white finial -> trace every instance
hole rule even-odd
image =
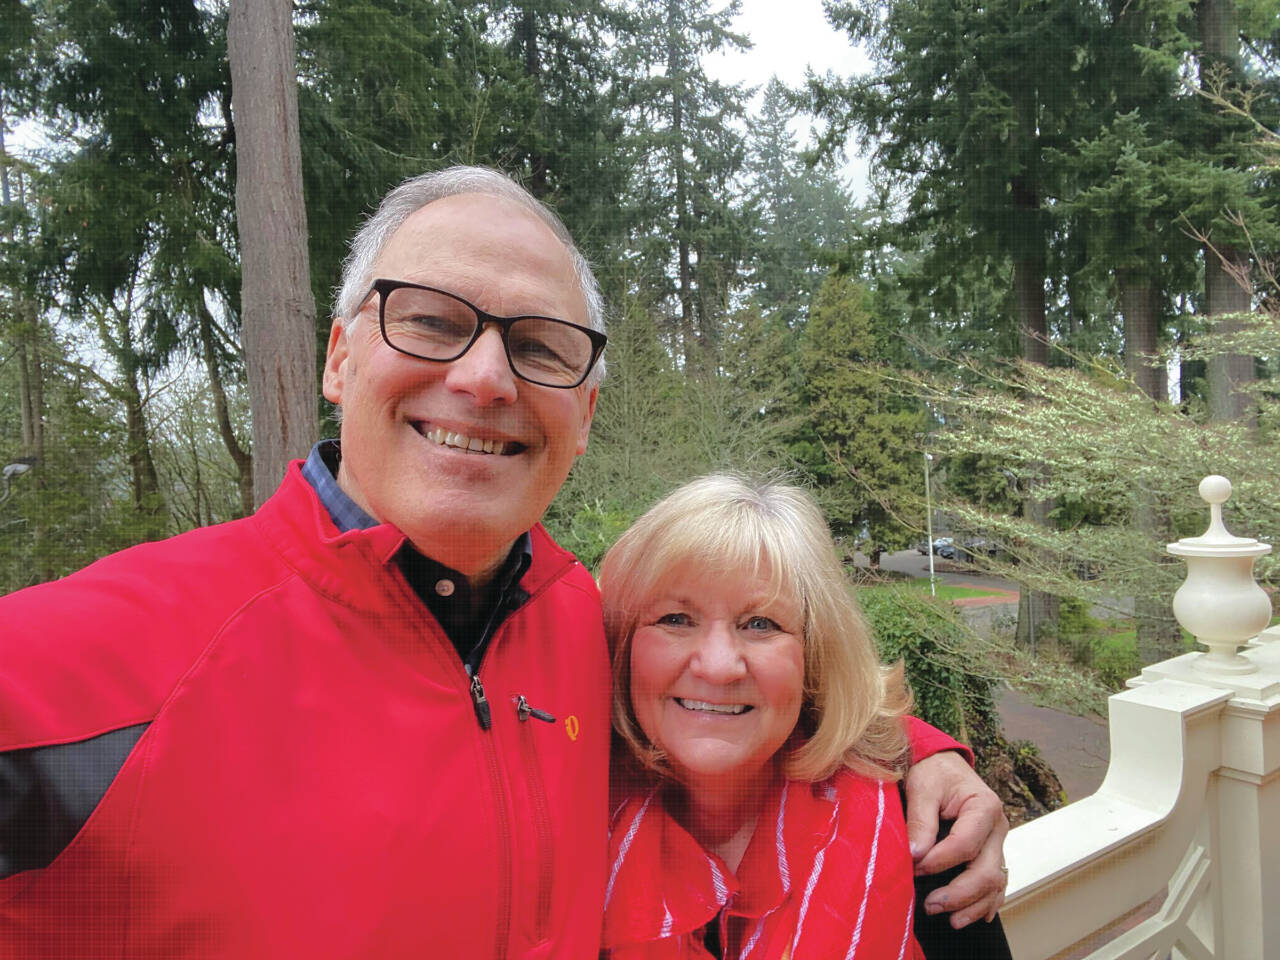
[[[1167,546],[1168,553],[1185,558],[1188,565],[1188,578],[1175,594],[1173,605],[1175,616],[1180,624],[1211,649],[1196,663],[1201,669],[1219,673],[1242,673],[1256,670],[1253,664],[1236,653],[1237,646],[1258,634],[1269,622],[1271,611],[1270,600],[1253,579],[1252,566],[1255,558],[1270,552],[1271,546],[1252,539],[1233,536],[1224,526],[1221,505],[1231,496],[1232,486],[1227,478],[1212,474],[1199,483],[1199,495],[1210,505],[1210,525],[1202,536],[1185,538]]]
[[[1231,496],[1232,486],[1228,478],[1218,475],[1209,475],[1200,482],[1198,489],[1200,497],[1210,505],[1211,517],[1209,527],[1204,535],[1197,539],[1203,541],[1232,542],[1236,540],[1226,529],[1222,517],[1222,506]]]

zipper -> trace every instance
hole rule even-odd
[[[518,695],[516,699],[517,711],[517,715],[520,721],[527,721],[531,716],[536,719],[549,723],[556,723],[556,718],[548,712],[530,706],[526,698],[522,695]]]
[[[473,673],[470,679],[470,693],[477,719],[482,730],[489,731],[492,726],[492,719],[491,708],[486,696],[478,673]]]
[[[514,866],[513,835],[507,812],[510,800],[507,779],[504,775],[494,736],[482,736],[483,747],[496,799],[499,891],[494,946],[494,960],[506,960],[510,945],[514,892]],[[538,940],[547,938],[550,915],[552,886],[552,844],[549,806],[541,769],[531,742],[527,741],[522,753],[537,825],[538,867],[538,891],[536,925]],[[492,617],[485,629],[485,642],[477,645],[481,655],[475,664],[469,658],[462,662],[477,720],[482,731],[492,731],[492,709],[479,676],[479,668],[516,610],[512,610],[491,637],[487,636],[493,628]],[[540,588],[525,599],[521,606],[526,606],[558,580],[577,562],[571,560],[546,579]],[[555,718],[550,714],[532,707],[524,700],[529,716],[554,724]],[[521,696],[517,702],[517,714],[522,721],[528,718],[519,711]],[[413,593],[406,583],[406,593]]]
[[[554,876],[554,848],[552,835],[550,807],[546,791],[542,768],[539,762],[535,730],[522,724],[520,734],[522,755],[525,767],[525,778],[532,807],[537,851],[537,881],[534,935],[535,943],[548,938],[552,901],[552,888]],[[547,712],[530,707],[523,694],[516,698],[517,715],[522,722],[531,717],[553,724],[556,719]]]
[[[495,795],[496,827],[498,854],[498,882],[497,921],[495,929],[494,960],[506,960],[512,924],[512,904],[514,893],[511,880],[513,869],[512,831],[507,812],[509,802],[507,780],[503,773],[494,736],[481,736],[482,747]],[[470,693],[481,730],[490,731],[492,727],[491,706],[485,695],[478,673],[473,673],[470,665],[464,664],[464,668],[470,677]]]

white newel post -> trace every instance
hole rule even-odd
[[[1245,960],[1280,958],[1280,643],[1258,642],[1271,617],[1271,600],[1252,578],[1253,560],[1271,551],[1271,545],[1229,534],[1222,522],[1222,505],[1232,493],[1228,479],[1210,475],[1199,486],[1200,496],[1210,504],[1211,522],[1205,534],[1168,545],[1168,552],[1187,561],[1188,575],[1172,602],[1178,622],[1210,650],[1186,655],[1145,668],[1133,687],[1171,679],[1230,691],[1221,719],[1221,760],[1208,785],[1206,816],[1198,835],[1209,853],[1209,891],[1190,917],[1190,926],[1215,957]]]
[[[1108,703],[1111,753],[1107,776],[1096,793],[1012,830],[1005,845],[1010,884],[1002,917],[1017,960],[1045,960],[1082,941],[1097,945],[1089,960],[1140,960],[1170,956],[1180,960],[1280,960],[1280,628],[1266,628],[1272,606],[1251,573],[1255,559],[1272,549],[1267,544],[1232,536],[1222,523],[1222,505],[1230,496],[1231,484],[1214,475],[1199,485],[1212,517],[1206,533],[1168,545],[1169,552],[1187,561],[1187,578],[1172,601],[1178,622],[1209,648],[1147,667]],[[1127,922],[1118,936],[1111,924],[1164,891],[1163,903],[1152,916]]]

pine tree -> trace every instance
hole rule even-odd
[[[814,303],[801,340],[800,362],[804,375],[803,401],[808,412],[808,431],[826,457],[813,468],[822,483],[835,533],[866,540],[862,549],[877,565],[881,551],[903,547],[922,524],[917,513],[904,517],[902,505],[919,501],[919,439],[926,423],[920,406],[884,390],[875,369],[885,352],[886,331],[876,322],[870,291],[850,278],[834,272],[826,278]]]

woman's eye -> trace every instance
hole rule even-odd
[[[776,622],[767,617],[761,616],[753,616],[747,620],[744,625],[745,629],[755,631],[779,631],[780,627]]]
[[[658,618],[656,623],[661,625],[682,626],[688,625],[691,621],[688,615],[684,613],[676,612],[666,614]]]

